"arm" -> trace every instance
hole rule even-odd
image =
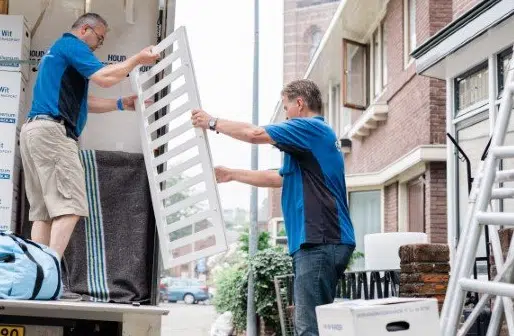
[[[236,139],[246,142],[254,144],[274,144],[274,142],[264,128],[260,127],[250,124],[242,122],[231,121],[222,119],[218,119],[216,126],[216,131]]]
[[[122,81],[140,62],[140,57],[138,53],[123,62],[106,66],[94,73],[90,78],[96,84],[103,88],[108,88]]]
[[[249,170],[235,169],[231,169],[223,167],[216,167],[215,171],[217,182],[220,183],[234,181],[242,183],[251,185],[257,187],[280,188],[282,185],[282,177],[277,171],[271,170],[255,171]]]
[[[118,110],[117,99],[113,99],[103,98],[92,96],[88,96],[88,113],[103,113]],[[131,111],[135,110],[135,100],[137,99],[137,95],[122,97],[121,99],[123,107],[123,110],[131,110]]]
[[[88,112],[91,113],[103,113],[112,111],[117,110],[116,99],[112,99],[102,98],[92,96],[88,96]]]
[[[304,118],[298,118],[275,124],[261,127],[246,123],[226,120],[218,118],[216,123],[215,130],[236,139],[255,144],[271,144],[282,148],[291,147],[301,150],[305,150],[309,149],[313,139],[317,137],[317,130]],[[191,119],[194,127],[200,127],[205,129],[209,129],[209,123],[214,118],[202,110],[193,110]]]
[[[70,39],[61,51],[68,62],[84,77],[89,79],[103,88],[108,88],[120,82],[139,64],[153,64],[159,58],[159,54],[152,52],[151,46],[144,49],[135,55],[120,63],[104,66],[87,46],[75,39]]]

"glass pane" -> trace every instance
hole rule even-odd
[[[457,107],[457,111],[461,111],[474,104],[488,99],[488,94],[489,90],[488,69],[486,65],[486,67],[479,69],[472,73],[456,78]]]
[[[355,251],[365,253],[364,248],[364,235],[372,233],[377,233],[381,232],[381,193],[378,189],[373,191],[355,192],[351,192],[349,196],[350,214],[354,227],[356,242],[356,247]],[[359,258],[352,267],[353,270],[364,269],[364,258]]]
[[[377,29],[373,35],[373,60],[374,82],[374,95],[375,97],[379,94],[381,93],[382,85],[381,87],[382,81],[380,77],[380,64],[381,59],[380,58],[380,54],[381,50],[380,49],[378,29]]]
[[[409,18],[409,48],[410,46],[409,53],[411,53],[416,47],[416,0],[409,0],[408,2]]]
[[[367,73],[366,68],[366,48],[360,45],[354,44],[350,42],[346,42],[346,53],[345,57],[346,63],[346,92],[345,103],[353,105],[357,107],[365,108],[367,104],[366,89],[367,85],[366,84]]]
[[[501,96],[504,88],[504,84],[506,80],[507,71],[509,63],[512,58],[512,49],[509,48],[506,52],[501,53],[498,57],[498,89],[499,97]]]
[[[381,24],[382,28],[382,74],[383,86],[384,88],[387,84],[388,80],[387,75],[388,77],[387,66],[387,35],[385,29],[385,24],[383,23]]]
[[[479,165],[482,154],[489,139],[489,118],[462,129],[457,132],[457,138],[459,145],[464,151],[470,160],[471,168],[471,176],[476,177],[478,164]],[[462,233],[464,228],[467,224],[468,194],[468,184],[467,165],[464,160],[458,160],[458,196],[459,216],[460,232]],[[483,234],[477,252],[477,257],[486,257],[485,240],[484,235]]]

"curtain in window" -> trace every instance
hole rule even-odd
[[[354,228],[356,241],[356,250],[365,253],[364,248],[364,235],[372,233],[377,233],[381,232],[381,191],[377,190],[371,191],[351,192],[349,197],[350,213]],[[359,258],[352,268],[356,270],[364,268],[364,258]]]

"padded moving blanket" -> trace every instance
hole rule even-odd
[[[77,224],[65,254],[63,274],[63,281],[68,282],[70,290],[90,300],[104,302],[127,303],[131,302],[150,303],[153,269],[155,222],[143,155],[121,152],[82,150],[80,154],[85,171],[87,192],[89,207],[89,218],[81,219]]]

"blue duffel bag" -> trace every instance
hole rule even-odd
[[[0,299],[35,300],[55,300],[60,298],[62,294],[62,288],[60,262],[56,253],[45,245],[39,244],[20,236],[4,232],[0,232]]]

